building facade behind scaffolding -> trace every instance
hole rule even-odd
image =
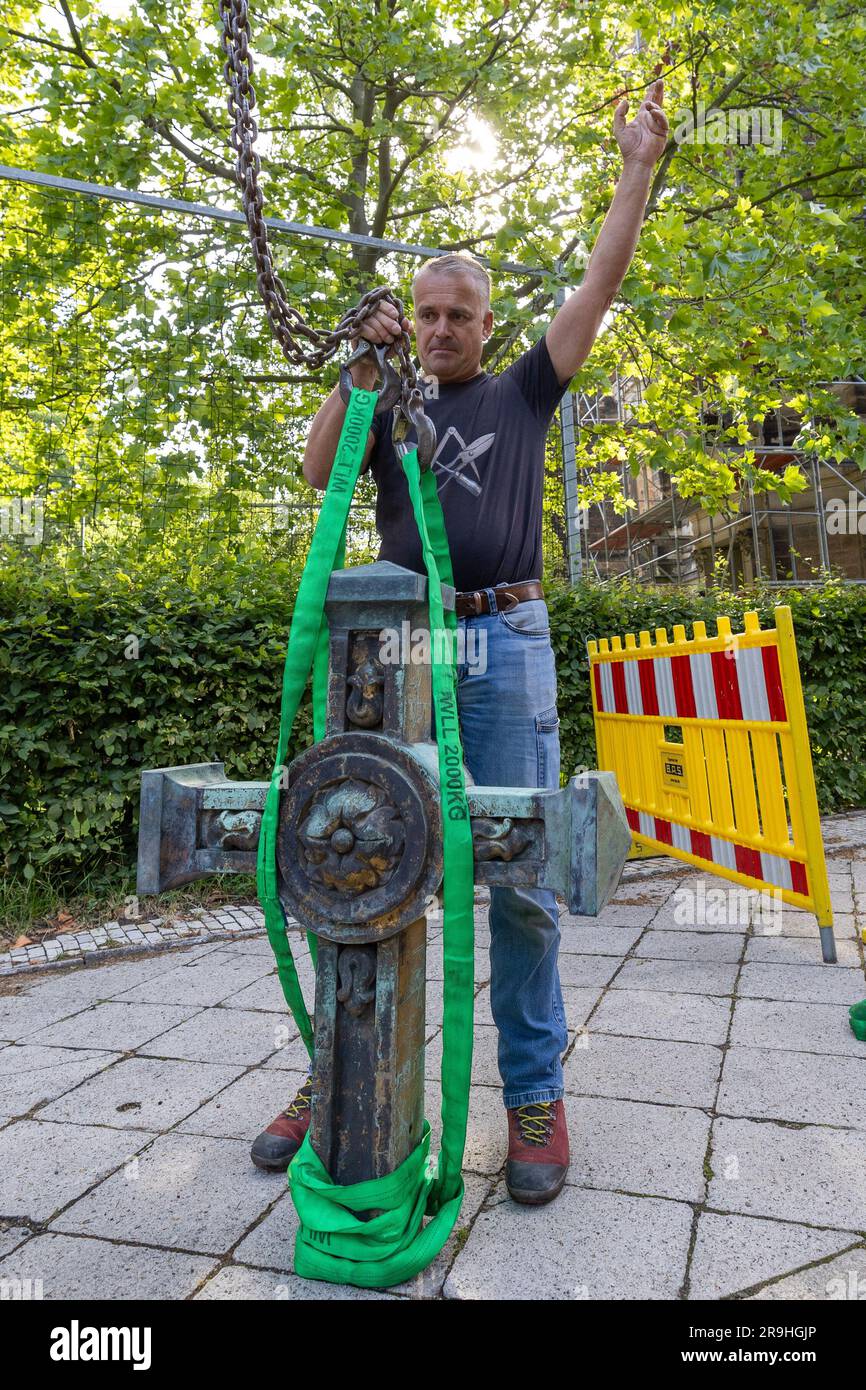
[[[809,486],[786,503],[776,492],[756,494],[750,486],[733,497],[727,515],[712,515],[696,501],[678,497],[668,474],[644,468],[635,478],[626,464],[618,465],[624,496],[635,504],[622,515],[607,501],[582,509],[576,505],[576,488],[583,480],[574,466],[574,443],[601,441],[611,426],[629,427],[641,402],[640,384],[634,378],[616,376],[608,393],[570,395],[563,409],[563,444],[573,580],[583,576],[605,579],[626,575],[640,582],[714,584],[720,577],[738,589],[759,581],[780,584],[816,582],[831,572],[847,582],[866,582],[866,486],[862,472],[851,459],[832,466],[793,446],[802,422],[796,411],[783,405],[766,416],[751,441],[758,467],[781,473],[790,464],[800,465]],[[818,384],[834,393],[849,410],[866,419],[866,379]],[[707,424],[717,426],[718,418],[705,416]]]

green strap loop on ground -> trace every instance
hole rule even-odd
[[[456,1222],[463,1196],[461,1171],[467,1121],[471,1067],[474,988],[473,854],[468,804],[466,797],[456,691],[456,615],[442,609],[441,582],[454,585],[444,521],[433,471],[421,474],[415,450],[404,456],[403,463],[427,572],[432,659],[431,675],[439,762],[444,855],[443,924],[445,975],[442,1073],[442,1140],[438,1166],[429,1166],[430,1126],[425,1120],[422,1140],[395,1173],[346,1187],[334,1184],[307,1138],[289,1168],[290,1187],[300,1220],[295,1249],[295,1272],[302,1276],[378,1289],[402,1282],[426,1267],[443,1247]],[[284,994],[312,1056],[313,1037],[285,929],[285,916],[277,895],[275,851],[280,788],[291,729],[310,670],[313,666],[314,740],[324,737],[328,646],[324,604],[330,572],[343,566],[349,506],[360,468],[376,395],[354,389],[351,397],[333,468],[296,601],[285,668],[277,756],[264,810],[258,860],[259,892]],[[374,1210],[377,1215],[365,1221],[355,1214]]]

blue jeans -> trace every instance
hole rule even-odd
[[[496,593],[488,588],[492,613],[457,620],[462,633],[457,674],[458,706],[465,762],[477,785],[559,788],[560,759],[555,660],[551,644],[547,606],[543,599],[523,601],[506,613],[495,611]],[[560,937],[558,903],[552,890],[493,886],[489,911],[492,1015],[499,1031],[498,1062],[506,1108],[560,1099],[564,1092],[561,1056],[567,1045],[567,1030],[557,962]],[[482,633],[486,634],[486,670],[480,660]]]

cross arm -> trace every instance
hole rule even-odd
[[[558,791],[468,785],[467,794],[472,824],[476,883],[549,888],[565,898],[571,912],[596,916],[615,891],[632,840],[613,773],[592,772],[573,778]],[[257,847],[267,782],[234,782],[226,778],[222,762],[151,770],[142,773],[137,889],[140,894],[156,894],[212,873],[255,873]]]

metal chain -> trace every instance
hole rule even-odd
[[[256,266],[257,282],[271,328],[288,362],[317,369],[336,354],[340,344],[359,335],[361,326],[384,300],[393,304],[401,321],[405,313],[401,299],[387,286],[377,287],[365,293],[353,310],[347,311],[330,333],[310,327],[297,309],[291,305],[272,261],[263,211],[263,197],[258,181],[262,161],[254,148],[259,128],[253,114],[257,98],[252,81],[253,63],[247,0],[218,0],[223,27],[222,47],[226,57],[224,72],[229,89],[228,110],[233,124],[230,139],[237,156],[235,173],[240,189]],[[401,394],[404,407],[409,404],[410,394],[415,411],[420,399],[409,334],[404,330],[394,345],[401,379]],[[312,347],[304,347],[297,340],[303,339]]]

